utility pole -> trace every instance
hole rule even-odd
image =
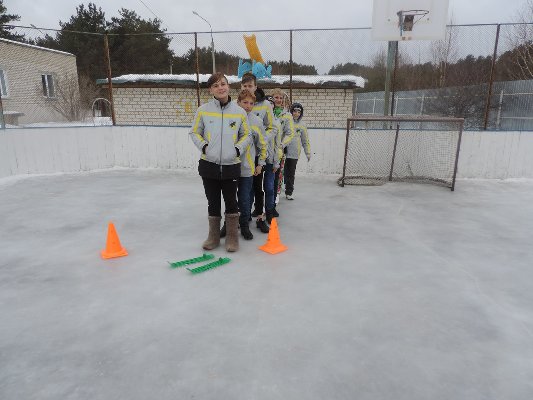
[[[216,73],[215,58],[215,52],[213,36],[212,31],[212,27],[208,20],[207,20],[195,11],[193,11],[193,14],[197,16],[203,20],[208,24],[210,28],[211,38],[211,46],[212,60],[213,74]]]

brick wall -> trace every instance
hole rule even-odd
[[[346,128],[346,119],[352,115],[353,99],[354,92],[353,89],[333,89],[315,88],[313,89],[297,89],[293,90],[293,102],[300,102],[304,107],[304,119],[308,127],[333,128]]]
[[[113,92],[117,125],[190,125],[197,107],[197,99],[196,88],[171,88],[157,87],[149,88],[131,87],[127,88],[115,86]],[[310,89],[293,89],[293,101],[300,102],[304,107],[304,118],[308,126],[312,127],[335,128],[344,128],[346,124],[346,118],[352,115],[353,95],[353,89],[336,89],[310,88]],[[207,102],[211,97],[205,87],[201,92],[201,104]],[[237,98],[237,91],[233,88],[230,93],[233,98]]]
[[[118,125],[190,125],[197,108],[197,94],[196,89],[190,88],[127,88],[113,87],[113,93],[116,121]],[[209,100],[208,90],[201,90],[201,102],[203,103]]]
[[[77,80],[76,57],[72,55],[26,45],[2,41],[0,39],[0,69],[4,70],[7,82],[8,96],[2,98],[3,111],[15,111],[25,113],[19,119],[19,124],[24,124],[38,122],[64,121],[64,118],[51,109],[50,103],[58,100],[44,97],[42,89],[42,74],[53,74],[56,90],[61,77],[68,74]]]

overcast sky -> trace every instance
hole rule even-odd
[[[210,22],[214,31],[241,30],[368,27],[372,25],[372,0],[284,1],[271,0],[265,1],[234,0],[230,1],[212,0],[110,0],[102,1],[95,0],[94,3],[104,11],[108,20],[121,8],[133,9],[143,18],[153,18],[156,14],[163,22],[163,26],[169,32],[179,32],[208,31],[210,27],[203,21],[191,13],[193,9]],[[450,0],[449,14],[453,15],[454,23],[462,24],[517,22],[516,16],[527,0]],[[45,1],[27,0],[3,0],[10,14],[17,14],[22,17],[18,24],[29,26],[31,24],[39,27],[59,28],[59,21],[68,21],[75,12],[76,5],[83,2],[72,0],[49,0]]]

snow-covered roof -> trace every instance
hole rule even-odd
[[[27,47],[33,48],[46,51],[57,53],[70,56],[74,56],[74,54],[57,50],[47,48],[16,41],[0,38],[0,41],[3,42],[9,43],[22,46]]]
[[[112,84],[145,83],[155,83],[196,84],[196,74],[130,74],[112,78]],[[363,88],[365,81],[363,77],[351,75],[293,75],[292,80],[294,84],[305,84],[317,86],[337,86],[356,87]],[[273,75],[272,78],[258,79],[260,84],[282,85],[290,83],[290,75]],[[235,84],[240,83],[241,79],[237,76],[226,75],[230,84]],[[200,83],[206,83],[211,75],[209,74],[200,74],[199,79]],[[97,84],[106,84],[108,79],[98,79]]]

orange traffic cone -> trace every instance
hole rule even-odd
[[[128,255],[126,250],[121,244],[119,238],[117,234],[114,226],[111,221],[108,226],[108,231],[107,238],[106,247],[101,253],[102,258],[106,259],[124,256]]]
[[[276,254],[284,251],[289,248],[281,243],[280,236],[278,230],[276,218],[273,218],[271,223],[270,228],[267,239],[267,242],[263,245],[258,248],[262,250],[271,254]]]

